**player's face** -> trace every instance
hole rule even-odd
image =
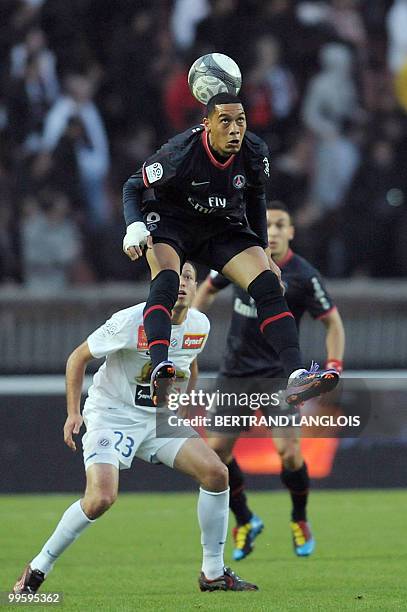
[[[268,244],[271,252],[271,255],[277,259],[283,257],[286,253],[289,247],[289,243],[294,236],[294,228],[291,222],[290,217],[285,211],[279,210],[267,210],[267,217]]]
[[[180,283],[177,301],[174,308],[184,307],[188,307],[191,305],[196,293],[196,289],[197,285],[196,280],[195,271],[191,264],[185,263],[182,269],[180,277]]]
[[[210,117],[204,119],[205,127],[209,134],[209,141],[214,150],[221,155],[226,157],[238,152],[240,150],[246,129],[246,118],[243,107],[240,103],[232,103],[228,104],[222,104],[216,105],[214,110]]]

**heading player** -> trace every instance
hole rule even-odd
[[[279,202],[273,202],[267,211],[268,242],[272,257],[281,269],[283,282],[286,288],[286,300],[298,326],[305,311],[322,322],[326,329],[327,368],[341,372],[345,339],[342,321],[337,309],[325,288],[319,272],[307,261],[292,251],[289,245],[294,236],[294,228],[287,207]],[[270,360],[269,350],[259,330],[256,308],[252,299],[244,290],[234,286],[234,309],[230,328],[228,333],[226,349],[217,383],[222,389],[232,377],[232,385],[236,386],[236,378],[241,377],[245,392],[259,392],[260,378],[275,379],[278,387],[284,377],[284,370],[277,354]],[[307,467],[301,452],[298,428],[290,427],[283,430],[273,429],[273,439],[282,462],[281,479],[290,492],[292,503],[291,526],[294,548],[297,555],[306,556],[313,552],[315,543],[307,518],[306,511],[309,487],[309,479]],[[244,479],[242,471],[232,454],[234,445],[241,432],[236,430],[233,435],[208,437],[208,443],[219,455],[228,467],[231,493],[230,506],[236,518],[234,559],[239,561],[253,550],[253,541],[263,528],[263,522],[249,509],[244,489]],[[193,305],[199,309],[206,311],[220,290],[230,284],[222,275],[209,275],[199,288]],[[218,409],[218,414],[222,414],[222,409]],[[268,379],[265,384],[271,386]]]
[[[288,379],[287,402],[301,401],[304,393],[311,397],[327,391],[337,385],[338,375],[334,370],[309,373],[305,368],[299,347],[297,330],[293,316],[289,310],[280,285],[278,268],[268,256],[265,197],[265,183],[270,173],[268,148],[264,142],[246,129],[246,117],[240,98],[227,93],[219,93],[209,101],[203,124],[192,128],[174,137],[146,161],[141,169],[126,182],[123,192],[124,213],[127,229],[123,244],[124,251],[133,261],[141,256],[144,245],[148,247],[146,254],[152,276],[150,292],[144,311],[144,323],[153,366],[151,378],[151,395],[156,405],[164,401],[169,379],[174,376],[175,369],[168,357],[171,312],[177,297],[180,267],[187,257],[221,272],[249,294],[255,302],[264,338],[278,355]],[[145,202],[150,188],[154,190],[154,201]]]
[[[200,484],[198,503],[198,517],[202,535],[203,561],[199,584],[201,591],[226,590],[244,591],[257,590],[256,586],[241,579],[230,569],[223,566],[223,550],[227,533],[229,492],[227,470],[218,457],[190,427],[177,427],[176,437],[157,437],[156,432],[156,410],[149,395],[149,377],[151,369],[151,360],[144,331],[142,315],[144,307],[143,303],[116,313],[73,351],[68,360],[66,374],[68,416],[64,428],[64,442],[75,452],[76,446],[72,436],[79,433],[83,420],[87,430],[83,438],[83,454],[86,473],[86,488],[84,497],[73,504],[66,510],[55,530],[42,549],[27,566],[14,587],[14,593],[35,593],[39,588],[61,554],[71,544],[113,504],[118,494],[119,469],[130,469],[134,456],[152,463],[162,463],[194,477]],[[210,326],[206,315],[189,308],[196,291],[196,272],[189,262],[183,265],[177,302],[173,308],[170,353],[176,368],[177,386],[187,386],[191,366],[204,347]],[[81,394],[86,366],[89,361],[105,356],[106,360],[95,375],[86,400],[82,417],[80,411]],[[200,339],[200,342],[188,342],[189,338]]]

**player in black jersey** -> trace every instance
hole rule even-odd
[[[255,301],[264,337],[278,354],[288,378],[287,402],[301,402],[304,393],[312,397],[327,391],[337,384],[338,376],[334,371],[309,372],[304,369],[299,347],[296,325],[282,292],[278,269],[268,256],[265,197],[265,183],[269,175],[269,153],[265,142],[246,130],[245,112],[239,98],[222,92],[209,101],[203,124],[174,137],[144,163],[143,167],[125,183],[123,194],[124,213],[127,229],[123,244],[124,251],[133,261],[141,256],[143,246],[147,246],[146,256],[152,273],[151,288],[144,312],[144,325],[153,366],[151,378],[151,394],[155,404],[164,402],[169,379],[174,376],[174,366],[168,359],[171,313],[178,294],[180,267],[187,257],[203,263],[220,272],[250,294]],[[154,189],[153,200],[149,200],[148,189]]]
[[[281,269],[283,282],[286,287],[286,299],[298,326],[304,313],[309,312],[312,317],[320,320],[326,327],[327,368],[341,372],[344,349],[344,332],[341,318],[325,287],[319,273],[312,265],[289,248],[289,243],[295,233],[287,208],[281,203],[271,203],[267,213],[269,247],[274,260]],[[235,285],[234,290],[234,310],[227,338],[227,345],[216,386],[223,388],[230,381],[229,386],[236,387],[236,378],[240,377],[247,393],[259,391],[259,378],[281,380],[284,376],[282,365],[276,352],[273,359],[260,331],[254,302],[248,293]],[[315,543],[307,520],[306,509],[309,485],[307,467],[301,453],[298,428],[289,427],[280,438],[278,430],[273,430],[273,438],[282,462],[281,480],[290,492],[292,501],[291,527],[295,552],[300,556],[307,556],[313,552]],[[243,558],[253,550],[253,541],[263,528],[263,522],[249,509],[244,491],[244,478],[239,466],[231,453],[241,430],[232,434],[209,437],[208,442],[218,453],[229,469],[230,506],[236,517],[237,525],[234,530],[235,549],[233,554],[236,561]],[[230,283],[220,274],[211,274],[200,287],[193,306],[206,311],[218,292]],[[217,408],[217,414],[226,414],[227,408]]]

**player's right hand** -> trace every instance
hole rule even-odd
[[[148,249],[152,247],[150,233],[143,222],[132,222],[127,228],[126,234],[123,240],[123,250],[128,257],[133,261],[142,256],[142,248],[147,244]]]
[[[64,427],[64,441],[70,449],[74,452],[76,451],[76,445],[72,437],[73,434],[77,435],[80,431],[81,425],[82,427],[83,419],[79,413],[78,415],[70,416],[67,417]]]

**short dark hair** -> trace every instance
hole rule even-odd
[[[284,212],[288,215],[290,220],[290,224],[294,223],[293,222],[290,211],[286,204],[283,202],[279,200],[274,200],[270,201],[267,201],[267,210],[279,210]]]
[[[227,92],[222,92],[213,96],[208,102],[206,108],[207,116],[210,116],[214,111],[216,105],[221,104],[242,104],[242,102],[238,96]]]
[[[195,281],[197,281],[198,274],[197,269],[195,265],[192,261],[188,260],[187,259],[184,263],[184,264],[188,264],[193,268],[195,275]]]

